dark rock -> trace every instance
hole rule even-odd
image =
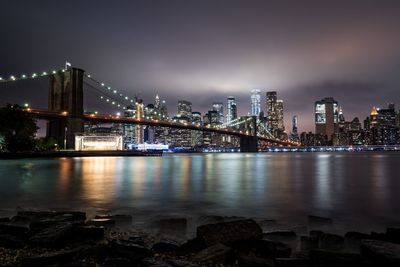
[[[111,243],[112,253],[118,257],[123,257],[127,258],[132,261],[135,262],[141,261],[141,260],[150,256],[151,256],[151,252],[148,248],[141,246],[138,245],[130,241],[126,240],[113,240]]]
[[[285,243],[295,242],[297,240],[297,236],[295,232],[293,231],[287,230],[283,230],[281,231],[275,231],[271,232],[263,233],[263,239],[268,239]]]
[[[156,223],[156,227],[158,227],[162,233],[165,233],[174,235],[179,236],[183,236],[186,234],[187,228],[187,219],[185,218],[167,218],[163,219],[159,219]]]
[[[342,250],[344,247],[344,237],[337,235],[328,233],[324,233],[319,239],[319,248],[323,249],[332,250]]]
[[[156,253],[177,252],[179,252],[180,248],[179,243],[175,241],[171,240],[164,239],[157,242],[152,246],[152,251],[154,251]]]
[[[142,260],[142,264],[140,265],[147,267],[171,267],[173,266],[164,261],[150,257],[152,258],[146,258]]]
[[[68,242],[69,242],[71,238],[74,231],[75,225],[71,223],[60,223],[52,226],[51,227],[45,228],[33,235],[29,240],[32,244],[47,247],[59,247],[63,246]]]
[[[333,224],[333,220],[330,218],[317,216],[311,215],[309,215],[308,218],[308,222],[310,225],[317,226],[331,226]]]
[[[268,258],[281,257],[283,258],[290,257],[291,253],[291,247],[283,243],[270,240],[265,239],[261,240],[257,240],[239,241],[232,244],[231,245],[239,255],[252,255],[264,258]]]
[[[21,266],[32,267],[40,267],[44,266],[55,265],[59,266],[66,263],[73,261],[73,258],[78,254],[81,249],[82,248],[76,248],[76,249],[53,252],[46,253],[29,257],[25,257],[20,260],[21,264]]]
[[[87,222],[88,225],[98,226],[98,227],[102,226],[107,228],[111,228],[111,227],[115,226],[115,221],[111,219],[92,219]]]
[[[37,219],[31,222],[30,222],[29,226],[32,232],[36,232],[41,230],[47,228],[63,223],[70,223],[76,225],[84,225],[85,221],[86,220],[82,217],[71,214],[64,214],[60,215],[54,216],[47,218],[43,218]]]
[[[387,238],[386,234],[384,233],[371,232],[370,236],[371,238],[369,239],[375,240],[388,241]]]
[[[109,258],[105,259],[104,264],[105,267],[128,267],[132,266],[132,264],[130,260],[126,258],[111,257],[113,258]]]
[[[315,237],[320,238],[324,233],[323,231],[317,230],[311,230],[309,234],[311,237]]]
[[[318,249],[310,251],[310,258],[313,266],[339,266],[344,267],[365,266],[366,263],[359,254],[339,251],[333,251]]]
[[[354,232],[347,232],[344,237],[345,237],[345,247],[346,249],[351,251],[360,252],[360,250],[361,240],[366,239],[371,239],[371,236],[368,234],[357,232],[356,232],[352,231]]]
[[[201,251],[194,256],[194,261],[200,262],[206,264],[206,263],[211,264],[211,263],[215,264],[217,263],[221,264],[225,264],[230,262],[233,260],[233,256],[232,249],[222,244],[218,243],[218,244],[213,245]]]
[[[389,227],[391,228],[387,228],[386,233],[386,237],[388,241],[400,244],[400,227]]]
[[[197,238],[195,238],[188,240],[181,244],[181,251],[185,253],[193,253],[198,252],[201,250],[205,249],[206,247],[205,243],[201,239],[196,237]]]
[[[213,215],[203,215],[205,216],[200,216],[198,219],[198,225],[210,224],[215,223],[219,223],[224,222],[224,218],[223,216]]]
[[[30,221],[34,221],[39,220],[53,218],[51,217],[64,216],[68,217],[72,220],[85,220],[86,218],[86,214],[85,212],[75,211],[19,211],[17,214],[16,218],[20,219],[20,220],[24,218]]]
[[[240,255],[239,254],[238,259],[239,266],[252,267],[269,267],[274,266],[272,260],[254,256]]]
[[[73,233],[74,237],[73,239],[77,241],[84,241],[99,240],[103,238],[104,238],[104,229],[103,227],[91,226],[79,226],[77,227],[76,227]]]
[[[197,237],[201,239],[207,246],[210,246],[219,243],[226,243],[256,239],[260,239],[262,236],[262,231],[260,226],[253,220],[240,220],[236,221],[213,224],[204,225],[197,227]]]
[[[201,267],[198,264],[190,262],[183,260],[179,260],[173,259],[175,260],[167,260],[167,264],[168,262],[171,266],[176,267]]]
[[[21,238],[17,236],[14,236],[6,234],[0,234],[0,247],[4,247],[16,249],[17,248],[23,248],[25,244],[24,240]]]
[[[275,258],[274,263],[276,264],[273,266],[278,267],[307,267],[311,266],[311,262],[310,259],[300,258]]]
[[[142,246],[145,246],[145,241],[143,237],[141,236],[130,236],[129,235],[128,240],[135,244]]]
[[[304,251],[308,251],[313,249],[317,249],[319,246],[319,238],[315,236],[301,236],[300,241],[300,249]]]
[[[10,218],[6,217],[2,217],[1,219],[0,217],[0,223],[6,222],[10,222]]]
[[[378,265],[376,266],[400,266],[400,244],[398,244],[377,240],[362,240],[361,245],[361,255],[369,259],[373,263]]]
[[[12,222],[7,222],[3,223],[0,223],[0,234],[7,234],[15,236],[24,237],[28,234],[29,230],[29,227],[26,225],[17,224]]]

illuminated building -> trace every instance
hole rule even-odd
[[[277,97],[277,92],[275,91],[271,91],[266,93],[266,95],[267,127],[268,131],[274,135],[275,137],[280,138],[284,135],[284,111],[283,100],[278,100]]]
[[[230,96],[227,99],[227,113],[226,122],[228,126],[233,121],[237,119],[237,106],[235,98],[236,97]]]
[[[178,115],[184,117],[190,117],[192,112],[192,103],[188,101],[184,100],[179,100],[178,103]]]
[[[135,128],[135,144],[142,144],[144,141],[144,126],[142,125],[136,125]],[[145,115],[144,112],[144,106],[143,101],[144,100],[140,99],[136,102],[136,107],[135,118],[138,119],[143,119]]]
[[[396,123],[396,119],[398,115],[395,110],[394,104],[388,104],[388,107],[384,109],[380,109],[375,107],[372,108],[369,118],[364,121],[364,125],[368,127],[366,129],[369,134],[370,143],[374,145],[392,145],[400,143],[400,130]]]
[[[332,140],[333,134],[337,132],[338,128],[339,114],[338,106],[338,102],[331,97],[327,97],[319,101],[316,101],[314,106],[315,116],[315,131],[317,135],[326,136],[328,140]]]
[[[75,139],[75,150],[82,151],[116,150],[123,150],[123,140],[122,135],[112,134],[101,134],[76,134]]]
[[[261,94],[259,89],[255,89],[251,90],[251,110],[250,114],[253,116],[257,116],[258,117],[261,110]]]
[[[220,124],[223,124],[224,122],[224,116],[223,107],[223,103],[219,102],[214,102],[212,105],[212,110],[217,112],[218,114],[218,120]]]
[[[299,141],[298,126],[298,119],[297,115],[294,115],[292,118],[292,125],[291,140],[295,141]]]
[[[201,131],[196,131],[192,130],[191,133],[191,143],[192,147],[196,147],[204,145],[203,144],[203,132]],[[201,126],[202,124],[202,120],[201,113],[199,112],[192,112],[192,124]]]

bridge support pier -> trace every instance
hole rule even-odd
[[[84,131],[83,114],[83,84],[84,70],[76,68],[71,68],[62,73],[53,74],[50,78],[48,104],[49,111],[59,112],[65,116],[65,119],[50,120],[48,123],[47,132],[47,137],[55,139],[60,147],[64,148],[65,145],[67,149],[74,149],[75,141],[75,134],[80,133]]]
[[[240,137],[240,151],[243,152],[258,152],[258,137],[256,136],[249,136],[247,137]]]

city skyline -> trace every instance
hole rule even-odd
[[[70,4],[60,8],[58,4],[50,1],[35,3],[28,1],[10,1],[7,5],[8,12],[0,18],[2,24],[1,35],[9,37],[2,43],[0,77],[51,69],[68,60],[98,77],[104,77],[105,81],[131,95],[138,95],[147,102],[158,93],[166,99],[170,109],[174,107],[180,97],[194,102],[194,109],[205,113],[209,108],[209,103],[225,100],[228,95],[234,95],[238,105],[238,114],[247,114],[250,108],[248,94],[252,89],[260,88],[264,91],[277,91],[285,102],[285,125],[290,125],[292,115],[298,115],[299,131],[314,130],[312,102],[330,95],[340,102],[347,118],[358,117],[362,120],[373,105],[384,107],[389,102],[400,103],[400,97],[397,91],[400,86],[397,76],[400,54],[398,49],[400,42],[398,25],[400,21],[399,1],[352,1],[348,3],[309,1],[305,3],[294,3],[287,1],[266,2],[216,1],[186,2],[170,1],[155,5],[144,2],[120,2],[118,6],[101,1]],[[29,92],[14,92],[16,97]],[[86,14],[91,14],[90,21],[86,19]],[[106,14],[113,14],[112,21]],[[74,14],[73,20],[68,14]]]

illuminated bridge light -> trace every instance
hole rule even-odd
[[[89,78],[91,78],[91,75],[89,74],[86,76]]]
[[[10,75],[10,79],[14,81],[16,80],[15,76],[12,75],[11,77]]]
[[[56,74],[56,71],[54,70],[53,69],[52,74]]]
[[[102,96],[99,98],[103,99],[105,97]]]
[[[113,100],[112,104],[115,105],[115,102]]]
[[[43,72],[42,75],[47,75],[47,72]]]
[[[117,90],[114,90],[113,93],[117,93]]]
[[[34,78],[38,75],[35,73],[34,73],[32,74],[32,78]]]
[[[25,78],[26,78],[26,74],[25,76],[24,74],[20,77]]]
[[[109,90],[111,90],[111,87],[109,86],[106,88]]]
[[[128,97],[125,97],[126,100],[128,100]]]
[[[111,100],[107,99],[105,100],[108,102]]]
[[[103,83],[101,83],[101,86],[105,86],[105,84]]]

